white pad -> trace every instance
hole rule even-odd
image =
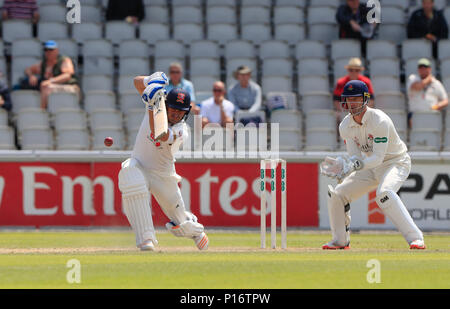
[[[389,218],[404,237],[409,244],[415,240],[423,240],[423,235],[422,233],[415,224],[405,206],[398,195],[394,191],[388,190],[381,193],[376,197],[376,201],[378,205],[382,210],[385,215]]]
[[[185,221],[178,225],[172,222],[170,222],[166,224],[166,228],[174,235],[178,237],[186,237],[190,238],[195,237],[201,235],[204,230],[204,226],[201,224],[197,222],[197,217],[191,213],[186,211],[185,213],[186,215],[186,221]]]
[[[336,193],[330,184],[328,187],[328,211],[331,230],[333,238],[332,242],[340,246],[346,246],[350,241],[350,232],[349,227],[351,219],[350,214],[350,208],[349,204],[345,205],[345,204],[342,200]]]
[[[150,203],[150,194],[144,176],[139,168],[139,164],[135,159],[131,158],[122,163],[122,168],[118,175],[119,184],[119,188],[122,193],[122,201],[123,209],[136,236],[136,246],[139,247],[146,240],[151,239],[156,245],[157,243],[154,227],[151,214]]]

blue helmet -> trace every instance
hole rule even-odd
[[[352,80],[347,83],[344,87],[343,92],[341,96],[341,105],[343,110],[348,112],[354,115],[358,115],[363,112],[365,106],[369,103],[370,97],[369,89],[365,83],[359,80]],[[363,99],[362,103],[360,108],[354,109],[350,108],[347,103],[346,98],[349,97],[362,97]]]
[[[191,100],[189,92],[183,89],[179,88],[174,88],[167,94],[166,101],[166,105],[174,109],[181,110],[186,112],[184,117],[182,119],[186,120],[191,109]]]

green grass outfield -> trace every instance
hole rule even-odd
[[[289,288],[450,288],[450,234],[437,234],[425,235],[427,250],[411,251],[398,233],[361,233],[352,235],[352,249],[343,251],[323,251],[319,247],[330,239],[329,233],[293,231],[288,234],[288,250],[259,249],[259,233],[244,231],[233,232],[209,231],[210,247],[207,252],[198,252],[192,240],[175,237],[165,232],[158,233],[159,246],[156,252],[141,252],[134,248],[134,235],[129,231],[42,231],[0,232],[0,288],[176,288],[180,289],[200,288],[205,289],[214,288],[269,289]],[[69,269],[66,264],[72,258],[81,262],[81,284],[69,284],[65,278]],[[367,283],[368,270],[367,262],[372,259],[379,259],[381,270],[381,283]]]

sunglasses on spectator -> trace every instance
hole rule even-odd
[[[359,72],[362,70],[358,69],[348,69],[349,72]]]
[[[181,71],[171,71],[168,73],[173,74],[181,74]]]
[[[53,51],[55,49],[45,48],[44,49],[45,52],[49,51]]]
[[[212,90],[214,91],[212,92],[222,92],[225,90],[216,88]]]

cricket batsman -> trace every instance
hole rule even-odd
[[[405,144],[398,135],[391,119],[381,110],[367,107],[370,97],[367,85],[363,81],[355,80],[347,83],[341,96],[342,100],[342,108],[348,113],[339,126],[340,137],[345,141],[348,154],[335,158],[327,157],[320,165],[321,173],[326,176],[337,179],[339,184],[334,188],[329,184],[328,189],[328,210],[331,230],[333,239],[328,243],[323,245],[322,249],[348,249],[350,244],[350,234],[349,229],[350,219],[350,203],[376,188],[377,190],[376,202],[380,208],[400,232],[408,243],[411,249],[425,249],[423,234],[415,224],[397,192],[410,173],[411,161]]]
[[[191,213],[186,211],[178,184],[181,178],[175,171],[174,155],[188,136],[188,130],[185,121],[190,111],[190,94],[182,89],[174,89],[166,95],[164,89],[169,80],[163,72],[157,72],[149,76],[138,76],[134,78],[134,84],[146,107],[145,115],[137,135],[135,144],[130,158],[123,162],[118,176],[119,188],[122,194],[123,209],[136,236],[136,246],[144,251],[153,251],[158,244],[152,219],[150,204],[151,192],[170,221],[166,224],[166,228],[177,237],[185,237],[193,239],[199,250],[206,250],[210,242],[204,231],[204,226],[197,222],[197,217]],[[154,139],[155,125],[153,110],[155,103],[163,97],[166,98],[166,105],[168,125],[168,131],[158,140]]]

